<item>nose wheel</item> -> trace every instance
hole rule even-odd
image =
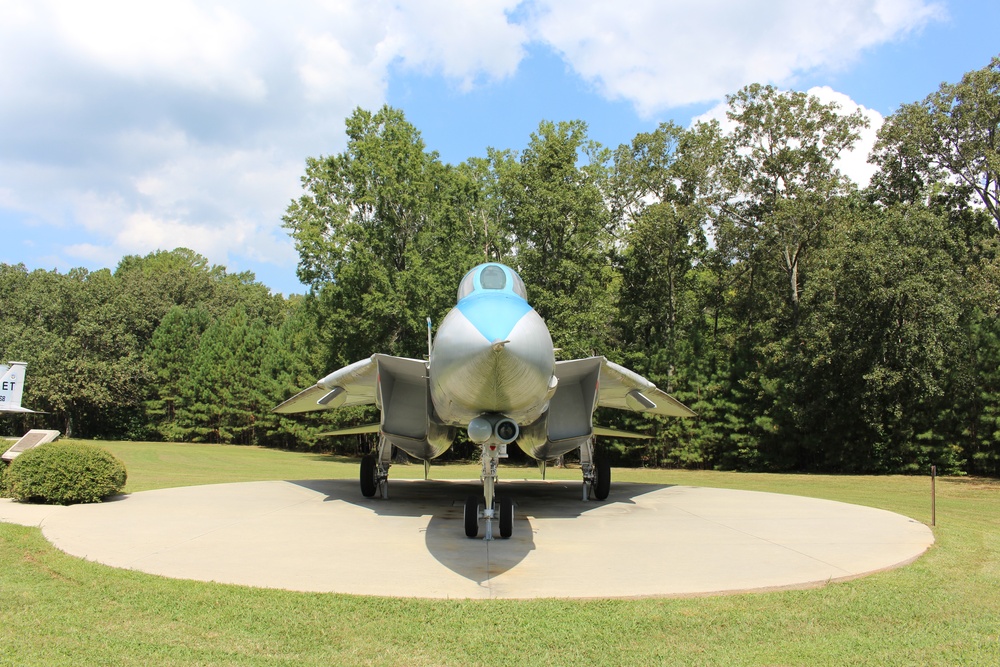
[[[492,520],[497,519],[499,526],[499,536],[503,539],[509,539],[513,533],[514,511],[514,503],[512,498],[505,496],[498,497],[494,507],[490,513],[480,509],[484,506],[482,497],[471,495],[466,498],[463,514],[464,527],[466,536],[471,539],[478,537],[480,518],[487,518],[487,540],[492,539]]]
[[[486,532],[484,540],[493,540],[493,521],[499,522],[499,533],[501,538],[506,539],[513,535],[514,503],[511,498],[504,496],[495,496],[495,487],[498,476],[497,471],[500,452],[496,445],[484,444],[482,450],[482,467],[483,497],[472,495],[468,496],[465,503],[463,516],[466,537],[477,538],[480,518],[486,518]]]
[[[499,525],[500,537],[504,539],[510,538],[513,533],[514,505],[513,501],[510,497],[504,496],[499,498]]]
[[[479,528],[478,524],[479,518],[480,497],[473,495],[467,497],[464,507],[464,521],[465,533],[468,538],[473,538],[477,537]]]

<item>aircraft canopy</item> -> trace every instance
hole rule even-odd
[[[516,272],[504,265],[496,263],[490,263],[477,266],[467,273],[460,284],[458,292],[458,300],[460,301],[476,292],[485,290],[506,292],[517,296],[526,301],[527,297],[525,285]]]

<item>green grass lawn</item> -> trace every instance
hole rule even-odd
[[[176,580],[106,567],[71,557],[53,548],[36,529],[0,523],[0,665],[651,665],[1000,665],[1000,481],[949,477],[938,480],[937,543],[926,555],[907,567],[817,589],[681,599],[488,601],[427,601],[286,592]],[[129,471],[128,492],[192,484],[257,480],[357,477],[357,462],[346,458],[239,447],[150,443],[101,443],[123,460]],[[724,487],[807,495],[879,507],[930,522],[929,478],[744,474],[708,472],[615,469],[616,480]],[[432,478],[478,477],[478,466],[450,465],[432,468]],[[423,477],[422,465],[394,466],[392,477]],[[549,470],[549,478],[579,479],[579,470]],[[538,473],[529,468],[510,470],[507,477],[532,477]],[[387,577],[410,577],[404,561]]]

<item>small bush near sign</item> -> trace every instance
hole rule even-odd
[[[99,502],[103,499],[120,493],[126,484],[127,474],[123,463],[106,450],[93,445],[82,443],[50,443],[25,452],[16,458],[4,473],[2,479],[3,495],[26,502],[63,505]]]

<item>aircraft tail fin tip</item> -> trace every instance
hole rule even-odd
[[[9,412],[32,412],[21,407],[26,367],[26,362],[12,361],[7,364],[0,364],[0,411]]]

